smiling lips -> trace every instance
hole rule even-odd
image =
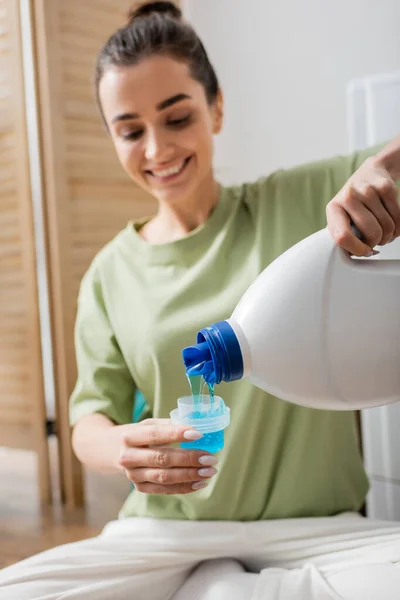
[[[164,169],[154,170],[148,170],[147,172],[158,179],[166,181],[171,179],[179,175],[184,169],[188,163],[191,157],[188,157],[172,167]]]

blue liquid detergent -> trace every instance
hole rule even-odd
[[[214,384],[207,383],[208,388],[210,397],[211,410],[213,408],[214,402],[214,396],[215,398],[214,389]]]
[[[204,381],[202,376],[192,375],[187,374],[187,378],[190,386],[191,392],[195,405],[201,403],[200,397],[205,382]]]
[[[210,398],[210,403],[212,408],[214,401],[215,394],[214,389],[214,384],[207,383],[204,379],[202,375],[191,375],[187,374],[187,378],[189,382],[190,387],[192,396],[195,404],[200,402],[199,396],[203,393],[204,387],[207,385]]]
[[[224,445],[224,434],[223,430],[212,432],[204,433],[201,439],[194,441],[180,443],[181,448],[201,450],[204,450],[210,453],[215,453],[222,449]],[[206,383],[202,375],[187,375],[193,399],[195,406],[200,404],[201,402],[200,396]],[[222,414],[221,408],[214,409],[214,384],[207,384],[210,397],[210,403],[211,407],[209,412],[205,413],[200,411],[195,411],[188,416],[193,419],[200,419],[206,416],[210,417],[214,416],[218,416]]]
[[[203,450],[210,453],[215,453],[219,451],[223,448],[224,444],[224,434],[223,430],[214,432],[204,433],[202,438],[196,441],[190,442],[181,442],[180,447],[183,448],[188,449]]]

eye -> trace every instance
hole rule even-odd
[[[189,123],[191,116],[190,118],[190,114],[178,119],[175,119],[168,121],[168,126],[174,127],[178,128],[184,126]]]
[[[138,140],[141,136],[143,132],[143,130],[135,130],[137,131],[127,132],[121,132],[121,137],[125,140]]]

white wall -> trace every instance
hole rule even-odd
[[[275,169],[348,151],[348,138],[346,128],[346,83],[353,78],[400,68],[400,0],[258,0],[182,0],[184,11],[201,36],[219,75],[226,98],[226,124],[224,132],[216,141],[216,161],[217,173],[224,182],[233,182],[256,178]]]

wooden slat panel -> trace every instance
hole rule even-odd
[[[62,495],[70,505],[79,504],[82,500],[82,489],[80,485],[80,471],[71,449],[67,410],[69,397],[77,379],[73,338],[77,295],[80,279],[97,251],[125,226],[129,219],[150,214],[154,211],[154,202],[131,182],[119,164],[111,143],[105,131],[96,105],[92,81],[96,55],[111,33],[124,22],[127,11],[133,0],[97,0],[93,1],[71,0],[36,0],[36,34],[40,80],[41,128],[44,152],[44,171],[49,238],[52,308],[55,340],[58,426],[61,444]]]
[[[7,424],[13,427],[17,427],[21,425],[25,427],[29,427],[32,433],[31,438],[34,442],[33,448],[36,448],[35,437],[35,433],[32,427],[32,421],[35,417],[33,407],[30,407],[27,411],[23,406],[23,397],[26,393],[26,385],[24,388],[20,383],[18,387],[14,381],[14,385],[12,381],[9,385],[1,386],[10,397],[10,402],[0,406],[0,423],[3,425]]]
[[[28,450],[32,450],[35,444],[35,437],[32,432],[32,428],[27,424],[20,422],[18,424],[4,423],[0,422],[0,438],[4,447]]]
[[[38,454],[40,478],[39,484],[42,501],[48,501],[50,497],[49,469],[47,448],[45,407],[41,355],[32,208],[30,194],[30,179],[25,111],[19,5],[15,0],[0,0],[0,234],[0,445],[34,449]]]

